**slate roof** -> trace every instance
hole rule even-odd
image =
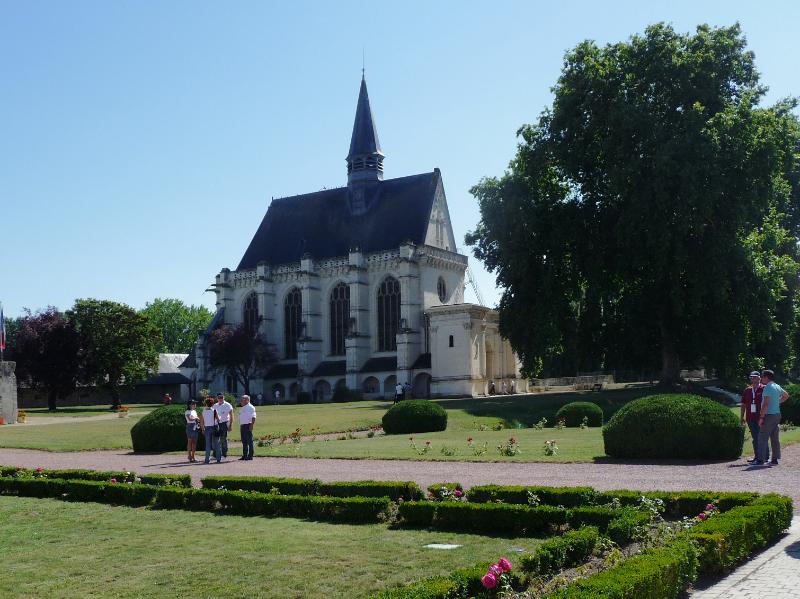
[[[375,124],[372,114],[365,80],[362,75],[362,78],[354,123],[348,157],[348,159],[359,155],[382,154]]]
[[[312,377],[346,375],[346,360],[338,360],[336,361],[323,361],[315,368],[311,375]]]
[[[436,168],[433,172],[381,181],[372,183],[375,195],[366,214],[355,216],[350,213],[347,187],[333,189],[273,200],[267,212],[236,270],[255,268],[262,261],[274,265],[296,262],[307,252],[316,260],[339,256],[346,256],[351,248],[357,246],[366,253],[396,248],[408,240],[420,246],[424,243],[430,212],[441,173]]]
[[[397,367],[397,356],[385,356],[383,357],[377,357],[368,359],[361,370],[362,373],[396,371]]]

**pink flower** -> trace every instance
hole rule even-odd
[[[453,493],[453,495],[457,498],[459,498],[463,496],[463,492],[461,490],[457,489],[455,489]]]
[[[705,521],[707,518],[706,514],[704,513],[700,513],[698,516],[698,517],[701,521]]]
[[[504,572],[508,572],[512,570],[512,565],[508,559],[504,557],[499,560],[497,564],[503,571]]]
[[[715,510],[715,506],[712,504],[707,504],[706,508],[704,509],[707,511],[711,511]]]
[[[116,483],[117,481],[117,479],[115,478],[111,478],[110,481],[112,483]]]
[[[37,469],[36,467],[36,472],[42,472],[43,470],[43,468],[42,467],[38,467]]]
[[[500,566],[496,565],[490,565],[488,574],[489,573],[493,575],[497,578],[501,576],[503,572],[502,568]]]
[[[494,589],[497,585],[497,579],[492,573],[488,573],[482,577],[481,580],[482,585],[487,589]]]

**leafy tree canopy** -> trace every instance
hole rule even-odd
[[[146,378],[158,366],[158,353],[157,348],[160,338],[159,332],[149,320],[129,306],[111,301],[88,299],[78,299],[69,314],[82,338],[84,378],[88,383],[109,388],[113,393],[115,405],[119,403],[118,388],[123,385],[131,386],[137,382]]]
[[[213,317],[213,313],[204,306],[186,305],[181,300],[156,298],[153,302],[148,302],[140,312],[161,332],[162,339],[157,345],[158,353],[190,353],[200,333],[206,330]]]
[[[25,316],[15,322],[14,358],[22,367],[18,369],[19,380],[43,389],[47,392],[49,410],[55,410],[58,398],[64,398],[75,390],[78,380],[80,365],[81,338],[72,322],[68,320],[53,306],[34,314],[27,310]]]
[[[223,371],[230,376],[234,376],[244,389],[245,394],[250,394],[250,381],[253,377],[265,374],[268,368],[277,361],[277,356],[273,346],[269,344],[261,334],[255,334],[243,323],[236,327],[229,325],[222,326],[213,330],[208,337],[208,354],[210,365],[214,369]]]
[[[501,329],[519,353],[528,373],[570,374],[577,370],[661,368],[662,383],[675,382],[681,365],[705,364],[724,376],[757,366],[759,359],[784,368],[791,357],[798,264],[798,163],[800,130],[791,99],[767,108],[758,105],[765,92],[740,27],[698,27],[693,34],[679,34],[668,25],[658,24],[624,42],[601,47],[587,40],[567,53],[551,106],[535,124],[521,127],[518,151],[504,177],[484,179],[471,190],[480,204],[481,221],[465,239],[505,288],[499,305]]]

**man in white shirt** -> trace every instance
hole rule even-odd
[[[224,399],[224,393],[217,393],[217,402],[214,406],[214,411],[216,411],[219,418],[219,422],[222,424],[219,439],[222,457],[227,458],[228,449],[227,434],[232,430],[233,414],[233,406]]]
[[[396,404],[403,399],[403,386],[399,381],[396,385],[395,389],[395,393],[394,404]]]
[[[242,395],[241,402],[241,408],[239,413],[240,431],[243,448],[243,455],[239,460],[252,460],[254,455],[253,430],[256,418],[256,408],[251,404],[249,395]]]

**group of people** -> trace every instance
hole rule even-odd
[[[515,385],[513,379],[508,386],[504,379],[501,384],[500,394],[513,394],[516,392]],[[493,395],[497,394],[497,389],[494,381],[490,380],[488,387],[488,394]]]
[[[234,408],[230,402],[226,401],[223,393],[218,393],[215,400],[213,396],[208,396],[205,400],[205,405],[200,416],[196,410],[197,403],[194,399],[190,400],[185,414],[188,458],[189,462],[198,462],[195,455],[198,436],[204,434],[205,446],[205,458],[204,463],[210,463],[212,452],[217,463],[228,457],[228,433],[232,431],[234,416]],[[243,454],[240,460],[252,460],[254,453],[253,429],[256,421],[256,409],[251,403],[249,395],[242,395],[238,417],[243,448]]]
[[[779,435],[780,431],[779,426],[781,418],[780,404],[784,402],[789,398],[789,394],[774,381],[774,372],[770,370],[763,370],[762,372],[754,371],[750,373],[750,385],[744,390],[742,397],[740,418],[742,425],[746,422],[751,433],[754,452],[754,456],[746,461],[751,464],[758,466],[778,466],[781,455],[781,451]]]

